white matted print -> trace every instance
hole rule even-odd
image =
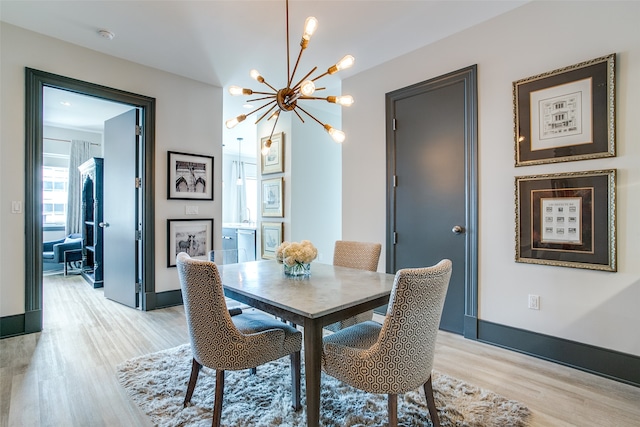
[[[283,204],[283,178],[275,178],[275,179],[262,180],[262,217],[284,217]]]
[[[184,199],[207,200],[213,200],[213,170],[214,158],[211,156],[174,152],[168,151],[168,199]]]
[[[206,260],[208,252],[212,250],[213,232],[213,219],[201,219],[175,220],[169,219],[167,222],[167,267],[174,267],[175,265],[177,253],[184,252],[193,258]]]

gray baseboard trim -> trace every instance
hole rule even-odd
[[[183,304],[182,295],[180,290],[173,290],[171,291],[159,292],[155,294],[155,309],[169,307]]]
[[[25,328],[25,316],[26,315],[22,314],[17,315],[7,316],[0,318],[0,338],[5,338],[24,334]]]
[[[42,310],[34,310],[23,314],[1,317],[0,320],[0,339],[32,333],[39,332],[42,330]]]
[[[485,321],[478,320],[478,341],[487,343],[533,356],[635,386],[640,388],[640,357],[633,355],[534,332]]]

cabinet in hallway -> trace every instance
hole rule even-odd
[[[101,225],[103,221],[103,159],[95,157],[90,159],[78,167],[81,175],[82,188],[81,203],[83,250],[83,262],[82,275],[88,283],[95,288],[102,287],[104,282],[103,269],[103,229]]]

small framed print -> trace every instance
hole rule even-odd
[[[261,222],[261,258],[266,259],[276,259],[276,250],[282,242],[283,230],[283,224],[274,222]]]
[[[178,253],[185,252],[193,258],[208,260],[207,255],[213,248],[212,244],[213,240],[213,219],[167,219],[167,267],[176,267],[176,257]]]
[[[266,144],[270,137],[265,137],[261,139],[261,174],[265,175],[266,174],[280,173],[284,172],[284,163],[283,158],[284,148],[283,150],[284,142],[284,135],[282,132],[275,134],[271,137],[271,144],[269,148],[266,148]]]
[[[516,197],[516,262],[550,265],[608,271],[613,272],[617,271],[616,255],[616,229],[615,225],[616,209],[616,169],[516,177],[515,185]]]
[[[263,217],[284,217],[283,202],[283,178],[266,179],[262,181],[262,210],[261,212]]]
[[[521,166],[608,157],[616,156],[615,125],[615,53],[606,56],[517,81],[513,83],[515,156],[515,166]]]
[[[168,151],[168,199],[199,200],[213,200],[213,169],[214,159],[212,156],[200,155]]]

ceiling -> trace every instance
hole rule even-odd
[[[258,0],[192,1],[153,0],[133,1],[110,0],[60,1],[0,0],[0,20],[36,32],[113,56],[224,88],[232,84],[260,90],[258,83],[249,77],[249,70],[256,67],[270,84],[278,88],[285,86],[287,73],[285,1]],[[322,73],[348,52],[356,58],[354,67],[321,80],[330,95],[330,88],[339,88],[339,79],[353,75],[492,18],[522,5],[531,0],[470,1],[454,0],[359,0],[342,1],[289,0],[291,69],[298,53],[303,24],[307,16],[315,16],[320,24],[301,60],[296,76],[300,78],[315,66]],[[241,97],[225,96],[223,104],[224,114],[232,117],[243,112]],[[97,32],[105,28],[116,35],[112,40],[102,37]]]

